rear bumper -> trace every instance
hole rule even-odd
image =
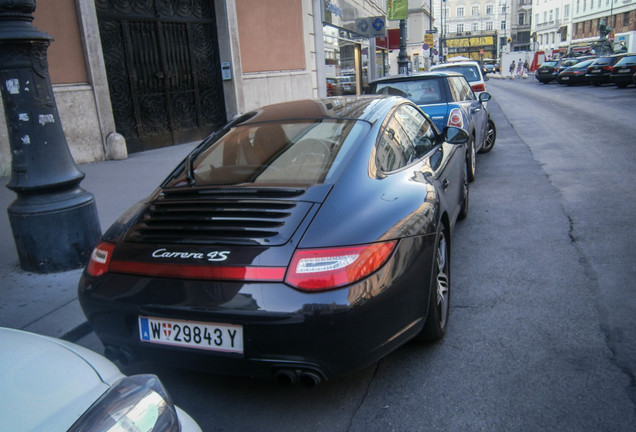
[[[365,280],[344,288],[318,293],[301,292],[281,283],[256,283],[195,281],[153,278],[119,274],[108,274],[96,280],[83,276],[79,285],[79,299],[88,320],[110,354],[128,361],[147,359],[181,367],[223,374],[272,377],[279,370],[288,368],[314,371],[324,379],[358,370],[375,362],[416,335],[424,325],[429,296],[430,268],[423,263],[431,263],[434,235],[404,241],[386,265]],[[236,354],[154,344],[140,341],[138,319],[140,315],[161,318],[239,325],[243,327],[243,354]],[[415,256],[409,250],[421,251]]]

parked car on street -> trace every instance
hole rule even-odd
[[[445,63],[431,66],[430,71],[437,71],[458,72],[465,76],[474,92],[478,97],[481,92],[486,91],[485,82],[487,79],[483,74],[479,63],[472,61],[459,61],[455,62]]]
[[[496,67],[497,61],[493,59],[486,59],[482,61],[482,70],[484,74],[492,73],[496,72],[495,65]]]
[[[633,77],[636,72],[636,54],[628,54],[621,59],[614,65],[610,74],[610,81],[620,88],[624,88],[633,83]]]
[[[469,187],[465,163],[468,134],[461,128],[447,126],[441,134],[429,119],[412,101],[396,96],[366,96],[296,101],[263,107],[240,116],[197,146],[160,185],[154,193],[127,212],[104,234],[78,284],[79,301],[88,320],[111,356],[130,359],[144,358],[216,373],[274,377],[279,383],[313,386],[326,379],[366,367],[410,340],[438,341],[446,334],[451,290],[450,247],[455,221],[467,215]]]
[[[588,82],[595,86],[599,86],[610,83],[610,76],[614,65],[621,59],[627,55],[625,54],[613,54],[615,55],[604,56],[600,57],[589,66],[585,75]]]
[[[477,97],[463,75],[455,72],[432,71],[404,76],[384,77],[370,83],[365,93],[374,94],[391,94],[403,96],[414,102],[425,112],[429,115],[439,130],[443,130],[444,126],[455,126],[463,128],[468,132],[470,137],[467,163],[468,167],[469,179],[474,181],[476,169],[476,152],[487,153],[494,147],[496,136],[496,127],[486,107],[486,103],[491,97],[489,93],[483,92]]]
[[[564,58],[560,60],[558,66],[557,80],[560,84],[560,80],[558,78],[563,71],[570,67],[591,59],[594,60],[598,57],[594,56],[580,56],[578,57],[572,57]]]
[[[155,375],[135,375],[127,377],[121,373],[117,366],[99,354],[80,346],[62,340],[8,328],[0,328],[0,427],[2,431],[98,432],[109,431],[201,432],[200,428],[189,415],[173,404],[170,397],[160,381]]]
[[[557,79],[559,71],[560,60],[547,60],[542,63],[536,71],[535,74],[536,79],[544,84],[547,84]]]
[[[559,74],[558,82],[561,84],[566,84],[570,86],[574,85],[578,85],[587,84],[587,80],[585,76],[588,66],[596,60],[594,59],[589,59],[576,64],[567,68]]]

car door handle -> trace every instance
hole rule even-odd
[[[444,179],[442,182],[442,187],[445,191],[448,188],[449,184],[449,183],[448,179]]]

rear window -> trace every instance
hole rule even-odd
[[[597,65],[606,65],[611,64],[612,58],[610,57],[601,57],[597,59],[594,64]]]
[[[546,61],[539,67],[554,67],[556,66],[558,62],[556,61]]]
[[[455,66],[450,65],[442,67],[433,69],[436,71],[445,71],[461,73],[463,75],[464,75],[469,82],[481,81],[482,79],[477,66],[467,65],[457,65]]]
[[[620,66],[631,66],[636,65],[636,55],[632,55],[634,56],[627,56],[618,61],[615,66],[619,67]]]
[[[385,94],[402,96],[410,100],[416,104],[421,105],[440,103],[444,101],[442,90],[442,81],[438,78],[428,78],[430,79],[412,80],[408,80],[393,82],[379,82],[372,85],[370,89],[370,93],[377,94]]]
[[[330,176],[336,172],[348,153],[368,131],[370,127],[368,123],[349,119],[321,119],[289,122],[273,122],[245,125],[236,127],[197,154],[193,154],[190,161],[186,160],[184,169],[168,182],[167,187],[189,186],[188,176],[194,180],[195,185],[269,184],[280,185],[311,185],[330,181]]]

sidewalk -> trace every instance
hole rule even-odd
[[[0,250],[0,326],[20,329],[74,341],[86,335],[90,330],[77,300],[77,285],[82,269],[44,275],[25,272],[20,267],[12,232],[8,218],[7,209],[16,197],[15,193],[7,188],[9,177],[2,177],[0,181],[0,203],[2,207],[0,214],[0,241],[4,246]],[[79,169],[87,175],[79,186],[94,195],[101,226],[103,232],[124,212],[132,205],[152,192],[197,143],[190,143],[130,155],[128,159],[120,161],[108,161],[79,165]]]

